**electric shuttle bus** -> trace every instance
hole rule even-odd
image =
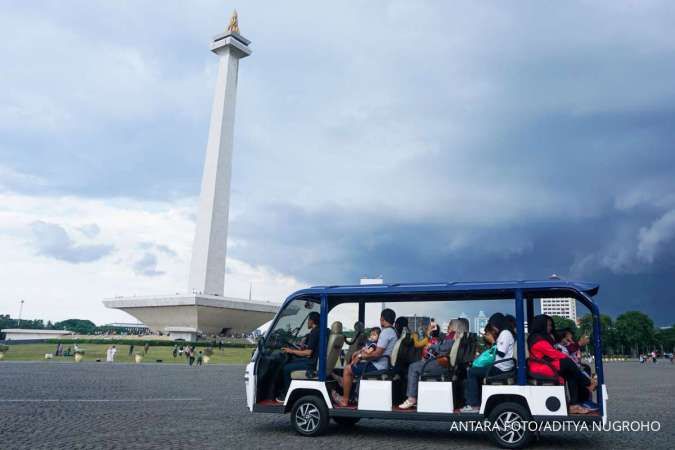
[[[604,424],[607,420],[607,391],[604,380],[602,360],[599,309],[593,298],[599,290],[598,284],[557,280],[540,281],[408,283],[373,285],[319,286],[296,291],[286,299],[264,337],[260,339],[245,373],[247,408],[254,413],[290,413],[291,426],[302,436],[317,436],[325,432],[331,419],[341,426],[353,426],[361,419],[387,419],[448,422],[451,430],[470,421],[492,424],[479,431],[487,431],[494,444],[504,448],[523,448],[538,433],[539,427],[551,421],[582,422],[589,428],[593,422]],[[419,374],[416,407],[403,409],[398,405],[406,396],[411,336],[418,331],[401,328],[385,369],[354,376],[353,394],[347,407],[336,402],[332,391],[339,390],[343,368],[349,363],[354,347],[366,330],[364,324],[377,323],[383,305],[397,313],[414,311],[415,317],[458,317],[456,311],[475,310],[476,302],[490,302],[490,308],[515,317],[515,340],[510,371],[491,374],[489,369],[479,385],[481,407],[471,414],[462,412],[467,371],[481,348],[480,330],[465,328],[466,332],[456,333],[446,359],[442,373]],[[591,366],[597,388],[590,394],[595,396],[596,410],[578,414],[568,412],[569,387],[550,362],[529,357],[527,324],[533,325],[534,301],[542,298],[572,299],[589,309],[593,321]],[[315,364],[290,373],[290,384],[284,394],[282,368],[294,360],[282,348],[302,348],[303,340],[309,332],[310,314],[318,323],[318,353]],[[549,365],[554,376],[530,373],[527,360]],[[354,331],[343,333],[342,322],[338,319],[354,325]]]

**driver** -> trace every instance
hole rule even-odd
[[[291,382],[291,372],[299,370],[311,370],[316,366],[320,337],[319,332],[320,314],[314,311],[309,313],[307,320],[308,327],[310,331],[302,340],[301,348],[282,347],[281,351],[287,354],[295,357],[283,365],[283,384],[281,393],[276,400],[282,403],[285,401],[286,394]]]

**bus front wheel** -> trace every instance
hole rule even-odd
[[[291,411],[291,423],[296,432],[303,436],[314,437],[323,434],[326,430],[329,420],[327,408],[323,399],[317,396],[312,395],[308,395],[298,399],[294,404]]]
[[[513,449],[521,449],[527,446],[533,437],[532,432],[528,430],[526,422],[530,419],[529,411],[520,404],[512,402],[507,402],[498,405],[491,411],[488,418],[493,428],[490,434],[492,441],[498,446],[502,448]]]

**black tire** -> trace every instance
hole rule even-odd
[[[490,433],[490,437],[493,443],[501,448],[512,449],[521,449],[527,446],[531,441],[533,437],[533,433],[529,430],[524,422],[532,420],[528,410],[520,404],[512,402],[506,402],[495,406],[488,416],[489,421],[494,426],[499,425],[501,429],[495,428]]]
[[[358,417],[332,417],[333,421],[337,424],[341,426],[348,427],[354,426],[355,424],[359,422],[360,418]]]
[[[308,395],[300,398],[294,403],[291,412],[291,424],[297,433],[303,436],[312,437],[320,436],[326,431],[329,421],[328,411],[325,403],[323,399],[315,395]]]

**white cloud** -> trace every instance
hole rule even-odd
[[[40,221],[36,221],[31,224],[31,228],[33,232],[38,253],[55,259],[72,263],[85,263],[98,260],[110,254],[114,248],[112,245],[99,244],[78,244],[74,242],[63,227],[57,224]]]
[[[27,301],[23,316],[57,320],[75,317],[91,319],[98,323],[131,320],[124,312],[103,308],[102,299],[117,296],[146,295],[185,292],[194,228],[194,223],[189,219],[196,199],[187,198],[171,202],[141,202],[128,199],[85,199],[69,196],[31,196],[0,192],[0,253],[6,261],[0,276],[3,312],[16,314],[11,305],[13,299]],[[265,267],[253,267],[235,259],[228,258],[225,295],[247,299],[252,281],[254,299],[280,301],[293,291],[307,286],[300,281]],[[116,248],[114,256],[86,261],[73,248],[85,248],[101,241]],[[41,242],[45,251],[57,253],[65,250],[69,258],[36,257],[31,224],[39,223],[40,234],[46,226],[48,232]],[[94,239],[84,236],[75,243],[66,231],[85,227],[95,222],[100,230]],[[72,264],[73,251],[80,264]]]
[[[638,246],[637,253],[638,257],[652,264],[665,244],[675,239],[675,210],[670,210],[648,227],[644,227],[640,229],[638,237]]]

